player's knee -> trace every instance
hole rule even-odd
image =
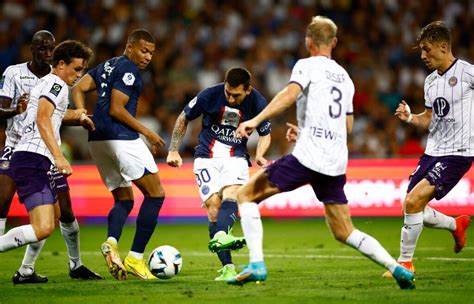
[[[42,240],[49,237],[54,231],[55,227],[55,221],[46,221],[34,226],[35,233],[38,240]]]
[[[407,195],[404,202],[404,211],[408,213],[418,212],[421,207],[422,210],[422,199],[418,194],[411,192],[407,194]]]
[[[208,214],[208,218],[210,222],[216,222],[218,217],[219,207],[219,205],[214,203],[210,203],[206,204]]]

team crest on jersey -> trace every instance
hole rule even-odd
[[[125,73],[122,79],[124,83],[128,86],[129,86],[133,85],[135,80],[135,76],[131,73]]]
[[[226,106],[220,122],[221,125],[229,126],[238,127],[240,120],[240,111],[237,109],[229,107]]]
[[[5,77],[3,76],[1,76],[0,79],[0,89],[3,89],[4,81]]]
[[[57,97],[62,88],[62,86],[56,83],[54,83],[49,93],[50,93]]]
[[[448,81],[449,85],[452,87],[454,87],[457,83],[458,81],[456,77],[454,76],[452,76]]]

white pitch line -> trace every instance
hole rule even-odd
[[[367,258],[360,255],[332,255],[310,254],[294,254],[272,253],[270,252],[263,255],[268,258],[283,259],[293,258],[304,259],[337,259],[344,260],[351,259],[362,260]],[[422,257],[417,259],[422,259],[444,261],[474,262],[474,258],[461,258],[439,257]],[[215,255],[211,252],[205,251],[182,251],[183,257],[188,256],[207,257]],[[81,255],[86,256],[101,256],[102,254],[98,251],[81,251]],[[63,255],[67,255],[67,251],[42,251],[42,254],[56,255],[60,254]],[[234,252],[232,256],[239,257],[248,257],[248,253],[240,253]],[[354,251],[353,249],[350,251]]]

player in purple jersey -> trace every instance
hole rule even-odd
[[[188,122],[202,115],[202,128],[195,154],[194,171],[203,204],[207,209],[209,224],[209,233],[211,240],[208,248],[217,253],[223,267],[219,270],[221,274],[214,280],[224,281],[236,275],[235,269],[229,249],[238,249],[245,245],[245,239],[232,236],[229,232],[237,218],[237,209],[236,194],[241,185],[248,179],[249,173],[248,167],[249,157],[247,150],[247,138],[234,138],[235,130],[240,122],[253,118],[266,106],[267,102],[251,85],[251,75],[249,71],[243,68],[238,67],[227,70],[224,83],[218,84],[202,91],[186,106],[176,121],[168,153],[167,162],[171,167],[179,167],[183,164],[178,148],[186,132]],[[260,167],[267,163],[264,154],[267,150],[271,140],[270,136],[271,126],[267,119],[257,129],[259,136],[256,154],[256,162]],[[233,248],[226,247],[227,244],[232,244]]]
[[[242,227],[249,251],[250,262],[246,269],[233,278],[226,280],[228,284],[242,285],[248,282],[266,280],[267,272],[263,257],[263,229],[258,204],[266,198],[281,192],[290,191],[309,183],[320,201],[324,203],[326,220],[335,239],[354,248],[373,261],[383,266],[392,272],[401,289],[414,289],[414,274],[399,265],[381,245],[376,239],[353,227],[345,194],[343,189],[346,181],[347,151],[347,133],[351,132],[353,123],[352,102],[354,91],[353,83],[344,68],[331,59],[332,50],[337,44],[337,27],[331,19],[317,15],[306,28],[306,46],[311,56],[300,60],[295,64],[289,84],[275,96],[268,106],[254,118],[240,124],[235,134],[245,137],[263,121],[282,112],[296,102],[297,107],[299,131],[294,149],[291,154],[284,156],[252,176],[250,180],[241,187],[237,193]],[[338,136],[322,136],[323,132],[313,132],[319,129]],[[334,153],[339,153],[339,158],[331,158]],[[295,138],[291,131],[288,138]]]
[[[19,116],[13,118],[13,114],[24,112],[31,90],[41,78],[51,72],[51,63],[55,40],[54,36],[48,31],[42,30],[35,33],[32,38],[31,47],[32,61],[8,67],[2,77],[0,85],[0,118],[11,118],[6,134],[7,142],[0,155],[0,203],[0,236],[4,233],[6,221],[12,200],[16,190],[11,174],[10,158],[18,141],[23,118]],[[72,208],[70,195],[66,180],[64,179],[65,185],[58,194],[59,204],[61,210],[60,223],[61,232],[66,242],[70,260],[69,264],[70,276],[77,279],[101,279],[101,277],[84,266],[80,258],[79,233],[79,227]],[[28,245],[21,267],[14,275],[12,279],[14,284],[37,283],[47,283],[47,277],[35,274],[34,267],[35,262],[43,246],[45,241]]]
[[[93,51],[76,41],[66,41],[56,47],[52,55],[52,71],[41,79],[39,83],[31,91],[31,100],[23,119],[26,124],[22,134],[24,138],[19,141],[11,158],[10,173],[14,180],[20,201],[24,203],[30,217],[30,224],[13,228],[0,237],[0,252],[11,250],[28,244],[41,243],[53,232],[60,215],[60,208],[57,201],[58,187],[68,188],[65,177],[72,173],[71,167],[62,154],[60,147],[59,128],[63,118],[66,123],[79,124],[92,128],[93,124],[83,110],[67,110],[68,100],[68,89],[66,85],[72,85],[80,76]],[[25,275],[20,273],[13,278],[14,283],[44,283],[47,279],[34,273],[32,268],[30,273]],[[78,238],[78,232],[74,226],[62,232],[72,234],[74,238]],[[85,279],[101,279],[100,275],[87,271],[93,274],[86,277],[77,277]],[[52,35],[48,32],[43,32],[41,40],[51,40]],[[77,256],[76,263],[80,262],[79,255],[79,247],[74,252]],[[66,239],[69,245],[69,241],[78,246],[78,241]],[[73,279],[74,268],[69,272]],[[31,263],[31,257],[25,256]],[[57,110],[61,106],[63,111]],[[33,143],[33,150],[29,149]]]
[[[451,33],[445,22],[436,21],[429,24],[422,29],[417,41],[421,52],[421,58],[429,69],[434,71],[425,79],[425,111],[417,115],[412,114],[408,105],[403,99],[396,110],[395,115],[401,120],[418,127],[430,131],[425,152],[421,157],[417,167],[410,177],[410,181],[403,204],[404,216],[404,224],[401,230],[400,255],[398,262],[408,269],[415,271],[412,261],[417,241],[424,226],[432,228],[446,229],[451,232],[455,242],[453,251],[458,254],[466,244],[466,231],[470,224],[470,217],[465,215],[454,218],[445,215],[429,207],[428,203],[434,198],[439,200],[448,194],[470,168],[474,154],[474,125],[470,122],[474,111],[472,102],[474,94],[474,69],[472,65],[454,57],[451,47]],[[391,276],[386,272],[383,276]]]
[[[88,72],[72,89],[73,99],[78,108],[85,108],[85,92],[97,91],[98,99],[93,118],[97,130],[89,133],[89,148],[104,183],[112,194],[114,199],[114,205],[108,216],[107,240],[100,247],[110,273],[117,279],[122,280],[127,279],[127,273],[131,273],[140,279],[146,280],[157,279],[149,270],[143,258],[145,248],[155,229],[158,217],[165,195],[158,173],[158,169],[152,154],[139,135],[139,133],[145,136],[153,152],[165,145],[163,139],[157,134],[143,125],[135,118],[138,101],[143,86],[140,70],[145,69],[150,62],[155,49],[155,40],[147,30],[139,29],[130,33],[123,55],[102,63]],[[134,204],[132,181],[145,196],[136,220],[136,232],[129,254],[122,263],[119,255],[118,244],[125,222]]]

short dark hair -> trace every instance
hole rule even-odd
[[[52,66],[55,67],[59,64],[59,61],[63,60],[66,64],[70,64],[74,58],[84,59],[85,61],[89,61],[93,54],[92,50],[84,44],[78,41],[74,40],[67,40],[62,42],[56,46],[53,52]]]
[[[450,30],[445,22],[441,21],[434,21],[423,28],[420,33],[417,39],[417,43],[419,44],[425,41],[432,43],[437,43],[444,42],[448,43],[449,48],[451,48],[451,35]]]
[[[245,90],[249,88],[251,81],[251,74],[247,69],[240,67],[235,67],[228,70],[225,75],[225,79],[224,81],[230,85],[232,87],[237,87],[242,84]]]
[[[155,40],[153,36],[152,36],[150,32],[144,29],[136,29],[129,34],[127,41],[127,43],[132,43],[132,44],[141,40],[155,44]]]

